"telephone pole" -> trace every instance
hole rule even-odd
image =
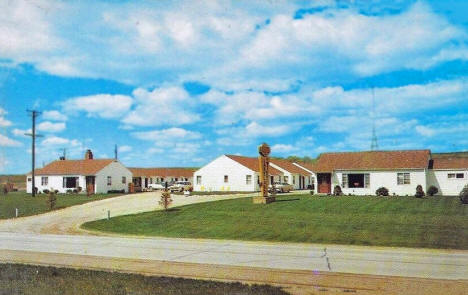
[[[36,119],[41,113],[41,112],[34,110],[27,110],[27,111],[32,118],[32,133],[25,133],[25,135],[33,137],[32,138],[32,188],[32,197],[35,197],[36,193],[35,186],[35,143],[36,137],[42,137],[42,135],[40,135],[36,134]]]

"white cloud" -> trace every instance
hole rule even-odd
[[[431,137],[435,134],[435,130],[427,127],[425,126],[419,125],[415,127],[415,130],[421,135],[427,137]]]
[[[292,152],[298,150],[298,148],[290,144],[276,144],[271,147],[273,153],[277,153],[282,154]]]
[[[185,90],[179,87],[169,87],[165,88],[157,88],[152,91],[148,91],[141,88],[136,89],[133,93],[136,103],[136,107],[122,119],[123,125],[151,126],[168,125],[182,125],[197,122],[200,118],[198,114],[190,110],[192,108],[196,106],[196,102],[188,94]]]
[[[64,114],[56,110],[53,110],[49,111],[44,111],[42,115],[42,116],[45,120],[60,121],[67,121],[68,117]]]
[[[118,147],[118,151],[124,153],[132,151],[132,147],[127,145],[123,145],[123,146]]]
[[[46,122],[42,122],[37,125],[37,130],[40,131],[48,132],[53,133],[62,131],[66,128],[66,124],[62,122],[55,123],[48,121],[44,121]]]
[[[201,134],[197,132],[191,131],[181,128],[173,127],[173,128],[158,130],[149,131],[133,132],[132,135],[139,139],[143,140],[150,141],[158,142],[159,144],[163,145],[180,141],[184,141],[197,139],[201,139]]]
[[[81,144],[78,140],[74,139],[69,139],[61,137],[55,136],[50,136],[41,141],[41,145],[44,146],[68,146],[73,147],[80,146]]]
[[[30,129],[24,130],[15,128],[15,129],[12,130],[12,134],[15,136],[20,137],[28,137],[24,134],[28,133],[32,133],[32,130]]]
[[[12,147],[21,146],[22,144],[18,141],[11,139],[4,135],[0,134],[0,146],[7,147]]]
[[[128,112],[132,104],[133,100],[130,96],[123,95],[98,94],[87,96],[77,97],[66,100],[62,104],[64,110],[71,113],[76,112],[86,112],[88,116],[105,118],[106,119],[119,118],[127,112]]]
[[[12,122],[4,118],[4,117],[7,113],[4,109],[0,107],[0,127],[7,127],[12,125]]]

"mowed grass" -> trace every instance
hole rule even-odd
[[[151,295],[155,294],[162,295],[194,295],[217,294],[221,295],[228,294],[260,294],[284,295],[288,294],[279,288],[265,285],[246,285],[239,283],[230,283],[177,278],[146,276],[141,275],[99,271],[49,267],[14,264],[0,264],[0,294],[17,295],[100,295],[123,295],[127,294],[138,295]]]
[[[234,199],[183,206],[167,212],[159,211],[124,216],[87,223],[82,226],[87,229],[134,235],[176,237],[292,242],[390,246],[437,248],[468,249],[468,205],[462,205],[457,197],[430,197],[422,199],[411,197],[363,197],[359,196],[323,197],[299,195],[277,197],[277,202],[266,205],[254,205],[251,198]]]
[[[31,195],[24,192],[11,192],[5,195],[0,193],[0,219],[12,218],[15,217],[15,208],[18,208],[19,212],[19,216],[28,216],[48,212],[49,210],[47,202],[49,196],[45,194],[38,194],[34,199]],[[57,201],[55,209],[59,209],[89,202],[122,195],[123,194],[98,194],[87,197],[86,194],[57,194]]]

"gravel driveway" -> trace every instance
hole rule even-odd
[[[159,202],[161,192],[147,192],[145,193],[131,194],[102,200],[74,206],[38,215],[4,220],[0,220],[0,231],[9,232],[34,233],[63,234],[88,234],[78,227],[85,222],[107,218],[109,209],[111,217],[115,216],[146,212],[161,209]],[[172,206],[176,206],[227,199],[232,199],[250,196],[247,194],[237,194],[235,195],[216,195],[204,196],[194,195],[190,196],[176,195],[172,195],[173,202]]]

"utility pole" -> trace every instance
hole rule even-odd
[[[27,111],[32,118],[32,133],[25,133],[25,135],[33,137],[32,138],[32,197],[35,197],[36,193],[35,188],[35,143],[36,137],[42,137],[42,135],[40,135],[36,134],[36,119],[41,113],[41,112],[34,110],[27,110]]]

